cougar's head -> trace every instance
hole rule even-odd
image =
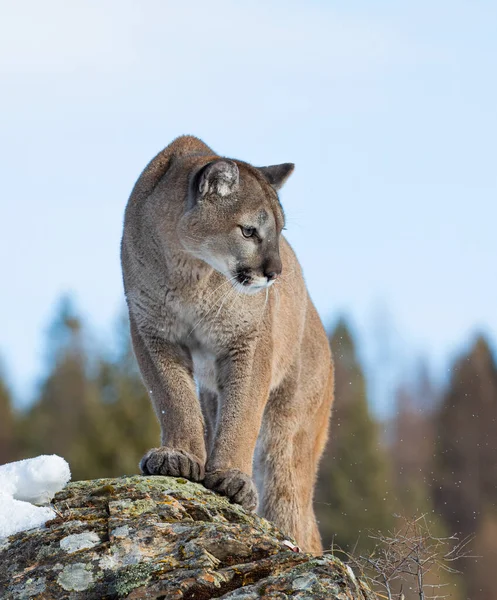
[[[276,193],[292,172],[295,165],[289,163],[267,167],[256,168],[244,163],[220,158],[210,162],[190,175],[188,207],[179,224],[178,233],[183,246],[189,253],[202,260],[229,279],[242,293],[253,294],[271,285],[283,271],[279,249],[281,231],[284,225],[284,215]]]

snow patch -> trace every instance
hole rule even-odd
[[[53,519],[56,515],[52,508],[46,507],[38,507],[26,502],[20,501],[0,492],[0,538],[9,536],[19,532],[42,526],[49,520]]]
[[[53,455],[23,460],[0,466],[0,539],[7,537],[16,533],[44,525],[46,521],[55,518],[55,512],[49,507],[38,507],[33,504],[46,504],[51,500],[56,492],[61,490],[70,479],[70,471],[67,462],[59,456]]]
[[[61,490],[68,482],[71,476],[68,463],[62,458],[56,455],[43,455],[35,458],[23,460],[0,466],[0,489],[18,500],[29,502],[33,504],[44,504],[49,502],[57,492]]]

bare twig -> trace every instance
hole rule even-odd
[[[452,564],[464,558],[473,558],[467,549],[473,538],[471,536],[460,539],[455,535],[444,537],[436,537],[432,532],[425,514],[414,518],[397,517],[402,520],[399,528],[386,534],[370,532],[369,537],[377,543],[369,555],[356,557],[337,548],[333,540],[332,552],[343,552],[359,576],[375,589],[377,595],[388,600],[393,600],[393,588],[400,584],[398,600],[404,600],[403,584],[411,582],[415,587],[419,600],[442,600],[448,596],[440,594],[441,590],[450,584],[441,582],[437,584],[427,583],[427,574],[444,572],[452,575],[459,572]]]

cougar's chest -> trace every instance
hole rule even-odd
[[[193,364],[194,375],[199,387],[216,393],[218,392],[217,381],[217,375],[216,356],[211,352],[204,349],[196,349],[191,352]]]

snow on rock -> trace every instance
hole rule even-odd
[[[56,515],[52,508],[46,507],[39,507],[29,503],[17,500],[0,492],[0,538],[7,537],[16,533],[44,525],[49,520],[53,519]]]
[[[56,455],[43,455],[35,458],[23,460],[0,466],[0,491],[5,491],[16,499],[36,504],[44,504],[49,502],[57,492],[61,490],[69,481],[71,476],[68,463],[62,458]]]
[[[55,517],[55,513],[51,508],[35,506],[33,504],[46,504],[52,499],[56,492],[60,491],[70,480],[70,471],[68,463],[56,454],[51,456],[41,456],[0,466],[0,538],[9,536],[15,533],[41,526],[47,521]]]

